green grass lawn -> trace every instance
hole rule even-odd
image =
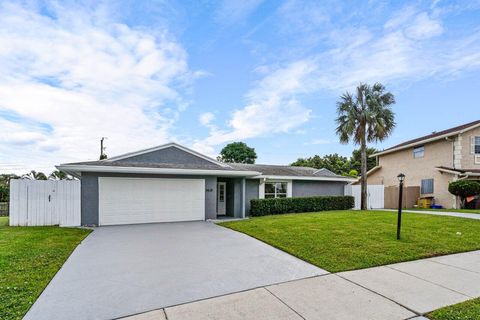
[[[437,216],[409,213],[403,213],[402,236],[400,241],[396,241],[396,214],[382,211],[332,211],[317,213],[293,214],[259,217],[239,221],[225,222],[220,225],[245,233],[260,240],[331,272],[336,272],[370,267],[411,260],[472,250],[480,249],[480,221],[444,216]]]
[[[0,216],[0,320],[21,319],[77,245],[89,234],[90,230],[70,228],[50,227],[8,227],[8,218]]]
[[[450,212],[469,213],[473,213],[480,214],[480,209],[430,209],[416,208],[412,208],[414,209],[409,209],[407,210],[425,211],[433,211]]]
[[[427,315],[429,319],[436,320],[476,320],[480,319],[480,298],[477,298],[461,303],[451,306],[446,307],[435,311]]]

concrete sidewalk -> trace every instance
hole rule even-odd
[[[452,212],[438,211],[434,211],[436,210],[431,211],[415,210],[403,209],[402,212],[414,213],[423,214],[433,215],[444,216],[448,216],[464,218],[480,220],[480,214],[470,213]],[[395,209],[381,209],[379,210],[384,211],[397,212],[397,210]]]
[[[313,277],[222,296],[166,308],[126,318],[124,320],[149,320],[232,319],[308,319],[351,320],[400,319],[425,319],[420,317],[436,309],[480,296],[480,251],[469,252],[372,268]]]

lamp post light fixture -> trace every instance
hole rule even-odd
[[[399,198],[398,211],[397,230],[397,240],[400,240],[401,228],[401,223],[402,207],[403,193],[403,189],[405,177],[406,176],[402,173],[400,173],[397,177],[399,181]]]

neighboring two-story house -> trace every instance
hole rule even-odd
[[[372,155],[377,157],[377,166],[368,172],[368,184],[382,184],[387,187],[398,185],[397,174],[402,173],[406,174],[405,186],[420,186],[420,197],[434,197],[435,204],[448,208],[459,208],[459,201],[448,190],[448,184],[453,181],[461,179],[469,179],[480,180],[480,119],[473,122],[427,135],[419,138],[407,141]]]

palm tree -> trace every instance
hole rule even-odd
[[[22,179],[37,180],[47,180],[47,176],[42,172],[38,172],[34,170],[33,170],[29,172],[29,173],[22,176]]]
[[[395,102],[394,94],[385,91],[385,87],[381,83],[376,83],[372,86],[361,83],[356,89],[356,97],[348,92],[342,95],[337,103],[337,127],[336,132],[342,144],[347,144],[351,139],[355,144],[360,145],[361,161],[361,210],[367,210],[367,179],[366,175],[367,171],[367,143],[383,141],[391,134],[396,124],[394,120],[395,113],[390,108]]]
[[[57,170],[55,171],[54,171],[50,174],[49,179],[54,180],[64,180],[69,179],[69,177],[66,173],[62,171]]]

